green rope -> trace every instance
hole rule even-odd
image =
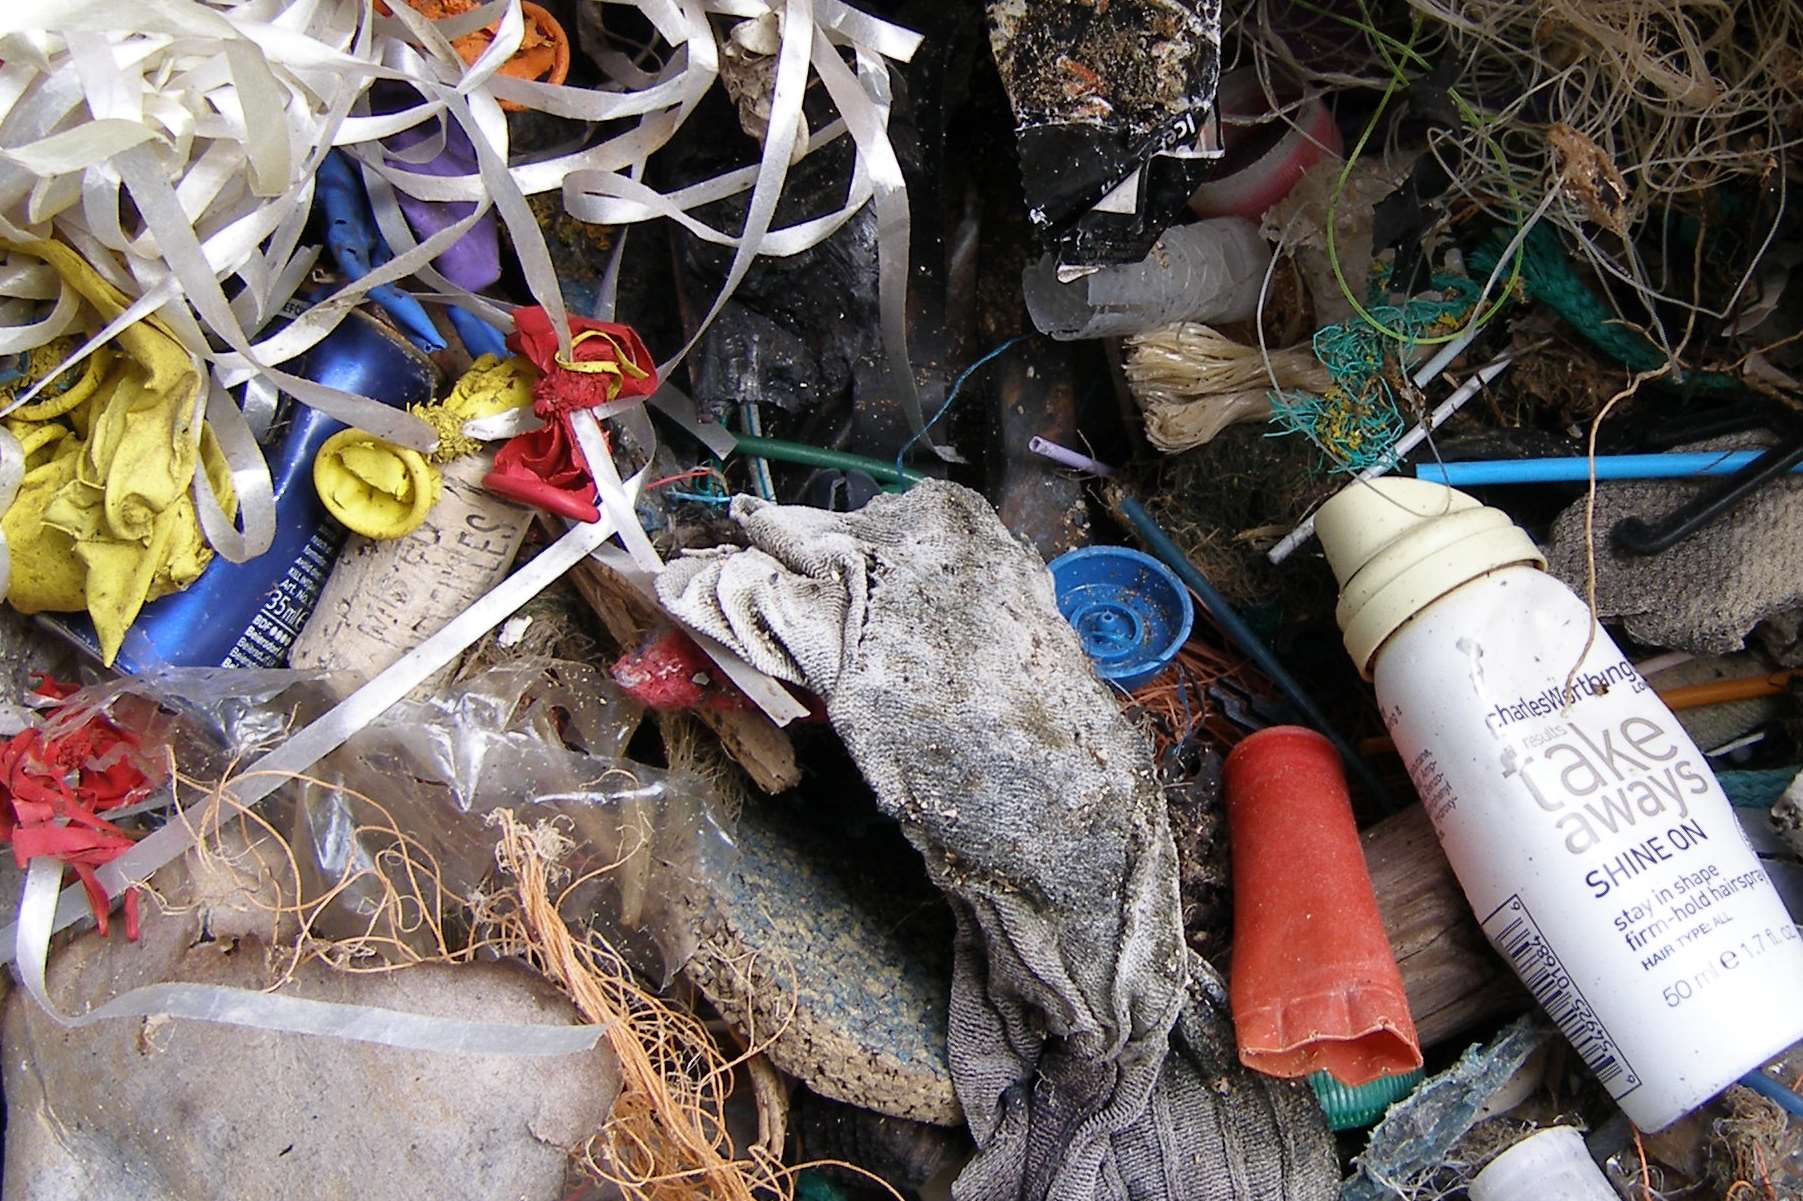
[[[1667,362],[1665,354],[1640,332],[1616,318],[1609,305],[1586,285],[1553,226],[1538,224],[1524,238],[1520,260],[1521,278],[1530,297],[1553,311],[1600,352],[1634,373],[1656,371]],[[1477,275],[1487,276],[1495,267],[1501,253],[1513,236],[1513,231],[1497,231],[1473,248],[1466,260]],[[1691,373],[1674,373],[1671,382],[1712,391],[1740,390],[1745,386],[1733,376],[1719,372]]]
[[[1783,793],[1798,773],[1798,768],[1794,766],[1769,770],[1724,771],[1716,773],[1716,778],[1731,804],[1737,808],[1769,809]]]

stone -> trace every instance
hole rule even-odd
[[[426,1053],[357,1042],[174,1019],[122,1019],[75,1030],[59,1026],[23,989],[15,989],[4,1011],[4,1087],[8,1107],[2,1201],[92,1201],[96,1198],[172,1201],[325,1199],[471,1201],[556,1201],[565,1194],[572,1153],[600,1128],[618,1087],[606,1043],[582,1055],[548,1058]],[[47,979],[52,1000],[66,1012],[79,1012],[134,987],[173,979],[263,989],[279,979],[290,952],[270,938],[268,911],[214,889],[211,901],[190,886],[173,912],[147,901],[141,941],[86,933],[52,951]],[[579,1016],[548,983],[509,964],[420,965],[387,972],[348,972],[314,961],[300,965],[281,990],[292,995],[490,1022],[575,1023]]]

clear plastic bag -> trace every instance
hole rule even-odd
[[[314,769],[312,781],[297,786],[289,838],[317,890],[341,888],[332,909],[319,917],[315,930],[326,938],[351,938],[375,928],[422,954],[432,954],[430,927],[394,901],[378,859],[395,841],[388,823],[410,837],[438,871],[437,884],[447,896],[479,897],[496,864],[489,815],[505,807],[529,825],[547,821],[576,845],[558,864],[567,873],[560,908],[571,922],[600,930],[642,974],[667,981],[694,948],[695,920],[708,895],[705,881],[731,863],[732,841],[715,819],[713,792],[704,780],[633,762],[622,755],[640,714],[601,674],[583,665],[542,660],[492,669],[429,701],[406,701],[392,708]]]
[[[307,930],[314,939],[345,944],[355,955],[400,961],[436,957],[480,939],[480,902],[498,887],[490,815],[505,807],[530,826],[548,822],[572,845],[559,861],[560,910],[574,928],[600,931],[646,977],[667,982],[694,949],[698,916],[709,901],[707,882],[729,867],[736,852],[706,780],[634,762],[624,755],[643,712],[602,673],[585,664],[539,658],[517,660],[482,671],[427,699],[407,699],[382,714],[260,807],[261,816],[286,839],[294,855]],[[137,754],[159,785],[172,764],[186,804],[218,785],[332,705],[343,689],[320,673],[227,669],[173,669],[94,685],[71,696],[47,724],[75,726],[98,713],[138,737]],[[155,798],[133,808],[155,811]]]

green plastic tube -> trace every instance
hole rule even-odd
[[[748,455],[800,465],[863,472],[882,483],[911,485],[929,478],[921,473],[878,459],[792,441],[735,433],[736,450]]]

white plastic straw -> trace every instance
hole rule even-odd
[[[1505,354],[1481,368],[1430,414],[1426,421],[1417,424],[1404,434],[1382,458],[1354,476],[1355,481],[1368,480],[1386,474],[1478,392],[1486,384],[1501,374],[1513,361],[1513,354]],[[1267,553],[1269,561],[1279,565],[1314,534],[1316,516],[1312,514]],[[1443,357],[1448,361],[1462,348],[1456,343],[1450,345],[1416,377],[1429,376],[1429,368],[1436,374],[1445,364],[1438,361]]]

